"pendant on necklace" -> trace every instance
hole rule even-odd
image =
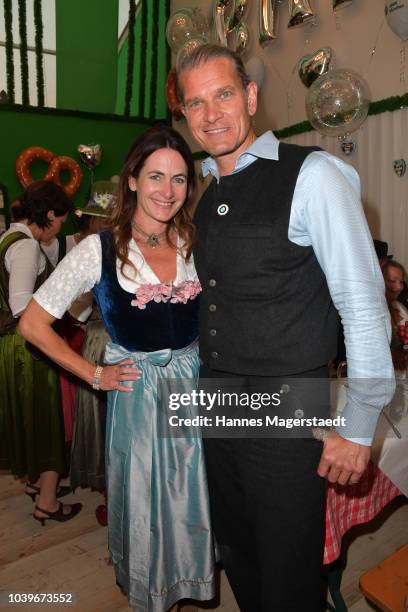
[[[150,247],[154,248],[158,246],[160,242],[160,238],[159,235],[153,233],[149,235],[146,242]]]

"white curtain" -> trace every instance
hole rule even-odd
[[[393,160],[404,159],[408,166],[408,108],[392,112],[385,112],[368,118],[361,128],[350,135],[350,140],[356,141],[357,149],[351,156],[344,156],[337,138],[325,137],[314,131],[291,137],[284,141],[304,145],[316,145],[340,157],[354,166],[360,175],[364,208],[373,237],[388,242],[389,252],[408,269],[408,171],[403,177],[398,177],[393,168]]]

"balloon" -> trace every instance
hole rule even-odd
[[[223,46],[227,46],[227,27],[226,23],[227,21],[226,17],[227,15],[226,10],[231,8],[233,0],[215,0],[214,4],[213,15],[213,19],[215,31],[215,37],[217,43]]]
[[[80,144],[77,148],[81,160],[88,169],[92,170],[100,164],[102,152],[102,147],[100,144],[92,145],[88,145]]]
[[[30,185],[34,180],[30,173],[30,165],[35,160],[42,160],[48,164],[48,169],[44,179],[55,183],[61,186],[60,175],[61,170],[68,170],[71,174],[68,182],[61,187],[68,196],[72,196],[80,187],[83,177],[82,171],[77,163],[72,158],[65,156],[57,156],[52,152],[42,147],[33,146],[25,149],[21,152],[16,161],[16,171],[17,177],[24,188]]]
[[[228,25],[228,31],[231,31],[238,26],[241,22],[246,12],[248,5],[248,0],[236,0],[232,3],[233,5],[233,12],[232,16],[229,20]]]
[[[192,36],[194,32],[194,26],[192,16],[193,14],[191,9],[181,9],[176,12],[169,18],[166,29],[166,37],[169,45],[174,52],[177,52],[182,45],[186,40],[188,38]]]
[[[387,22],[392,31],[403,41],[408,40],[408,0],[387,0],[385,8],[385,11]]]
[[[288,28],[292,28],[298,26],[305,25],[308,23],[315,23],[316,19],[311,7],[309,0],[289,0],[289,19]]]
[[[306,109],[308,118],[313,127],[322,134],[330,136],[341,136],[352,132],[359,128],[366,118],[369,110],[370,96],[368,86],[358,74],[351,70],[337,69],[327,73],[316,79],[309,89],[306,99]]]
[[[177,57],[176,65],[178,66],[183,61],[184,57],[190,53],[195,49],[200,46],[208,42],[207,38],[203,36],[196,36],[196,37],[188,39],[181,47],[178,52]]]
[[[177,95],[176,88],[177,73],[175,67],[169,71],[166,82],[166,96],[167,104],[174,119],[178,122],[182,117],[181,106],[181,102]]]
[[[203,15],[199,7],[194,7],[192,10],[192,18],[194,26],[194,36],[202,36],[209,40],[210,38],[210,29],[207,18]]]
[[[238,26],[234,28],[228,36],[228,47],[230,48],[239,55],[243,55],[248,46],[249,42],[249,30],[247,25],[245,22],[241,22]]]
[[[353,2],[353,0],[332,0],[333,6],[333,10],[336,11],[339,9],[343,8]]]
[[[73,196],[78,189],[83,179],[83,174],[81,169],[77,163],[72,158],[65,156],[57,156],[52,160],[47,173],[45,176],[45,180],[49,180],[61,186],[60,173],[62,170],[66,170],[70,172],[70,177],[67,183],[62,186],[63,189],[68,196]]]
[[[322,47],[312,54],[305,55],[299,60],[298,67],[299,76],[305,86],[310,87],[313,82],[320,76],[324,74],[330,70],[330,65],[334,58],[334,51],[329,47]]]
[[[250,80],[256,82],[260,91],[264,80],[265,69],[263,61],[257,56],[252,56],[245,64],[245,68]]]
[[[277,0],[259,0],[259,6],[258,10],[259,14],[259,43],[263,46],[271,42],[277,38],[277,23],[278,13]]]

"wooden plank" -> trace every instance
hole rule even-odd
[[[404,607],[405,599],[408,598],[408,544],[383,560],[380,564],[364,574],[360,579],[360,588],[366,597],[376,605],[386,612],[404,612]]]

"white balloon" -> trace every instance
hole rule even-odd
[[[251,80],[257,83],[259,89],[261,89],[264,79],[265,71],[265,67],[263,62],[260,58],[256,56],[252,56],[245,64],[245,68],[248,75]]]
[[[385,12],[388,24],[394,33],[403,41],[408,40],[408,0],[386,0]]]

